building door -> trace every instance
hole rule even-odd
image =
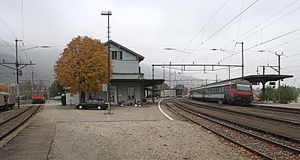
[[[119,104],[118,103],[117,98],[117,86],[110,86],[110,102],[115,105]]]

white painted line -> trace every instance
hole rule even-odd
[[[164,112],[161,108],[160,103],[162,100],[162,98],[158,103],[158,107],[161,113],[166,116],[169,120],[173,120],[173,118],[172,118]]]

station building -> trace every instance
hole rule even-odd
[[[148,88],[153,86],[162,84],[165,81],[162,79],[144,79],[144,73],[141,73],[141,68],[138,64],[145,59],[143,56],[114,41],[110,39],[110,50],[111,62],[113,70],[111,79],[110,92],[110,101],[112,105],[124,104],[145,103],[145,92]],[[66,101],[67,105],[77,104],[86,100],[91,99],[102,99],[106,100],[106,93],[98,94],[80,93],[74,94],[66,93]],[[107,46],[107,42],[103,44]]]

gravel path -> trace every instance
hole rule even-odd
[[[203,129],[189,123],[182,121],[157,120],[159,121],[128,121],[106,122],[75,122],[77,123],[64,122],[58,123],[56,127],[56,132],[49,157],[51,159],[88,159],[115,159],[206,159],[251,159],[241,151],[234,147],[230,147],[222,142],[215,136]]]

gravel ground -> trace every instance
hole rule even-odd
[[[234,147],[231,147],[223,143],[215,136],[203,129],[189,123],[182,121],[157,120],[159,121],[128,121],[106,122],[78,122],[74,123],[66,122],[57,123],[56,132],[49,156],[50,159],[134,159],[216,159],[250,159],[246,154]]]

